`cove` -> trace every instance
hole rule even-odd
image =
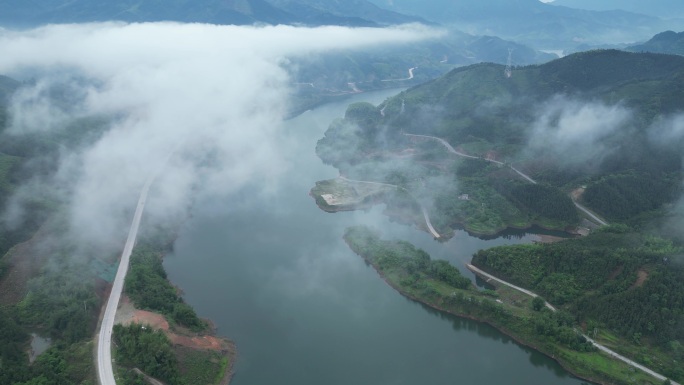
[[[399,91],[395,90],[356,95],[345,101],[321,106],[283,123],[280,142],[288,164],[288,174],[273,183],[268,194],[258,184],[228,197],[215,196],[197,201],[192,214],[179,233],[172,252],[165,258],[165,267],[172,282],[184,291],[185,299],[201,316],[213,320],[220,334],[237,342],[238,354],[233,385],[291,384],[296,385],[330,385],[367,384],[371,385],[430,384],[488,385],[493,384],[583,384],[548,357],[520,345],[488,325],[443,314],[405,298],[383,282],[374,270],[348,248],[342,239],[344,228],[362,223],[378,228],[386,238],[404,239],[429,252],[433,258],[447,259],[474,280],[474,276],[463,266],[478,249],[537,240],[532,233],[486,240],[473,237],[461,231],[446,243],[435,242],[430,235],[407,225],[391,222],[378,205],[370,211],[330,213],[320,211],[308,192],[316,181],[337,177],[337,170],[323,164],[314,153],[315,144],[332,120],[342,116],[348,104],[355,101],[367,101],[376,104]]]

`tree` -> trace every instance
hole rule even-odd
[[[540,297],[538,296],[534,298],[532,302],[532,307],[534,311],[540,311],[544,308],[545,304],[545,301]]]

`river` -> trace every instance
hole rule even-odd
[[[343,115],[347,104],[360,99],[378,104],[397,90],[357,95],[346,101],[321,106],[284,123],[282,129],[282,150],[287,156],[289,174],[266,193],[257,188],[229,197],[213,197],[197,202],[192,215],[180,232],[171,254],[164,260],[171,282],[182,288],[187,302],[195,308],[200,316],[211,319],[221,334],[235,341],[239,350],[233,385],[392,385],[439,384],[480,385],[509,384],[513,385],[582,384],[549,358],[522,346],[487,325],[438,313],[403,297],[383,282],[374,270],[348,249],[341,237],[346,226],[362,223],[375,226],[388,237],[405,239],[426,250],[435,258],[448,259],[474,280],[474,276],[463,267],[477,249],[498,245],[533,241],[536,235],[481,240],[461,231],[446,243],[435,242],[430,235],[412,227],[391,222],[378,207],[366,212],[324,213],[307,193],[317,180],[337,177],[336,170],[321,163],[314,153],[315,144],[332,120]]]

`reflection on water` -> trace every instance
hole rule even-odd
[[[345,227],[362,223],[381,229],[386,238],[404,239],[427,251],[435,258],[448,260],[470,277],[474,277],[465,267],[474,252],[484,247],[529,242],[538,238],[534,235],[481,240],[459,230],[449,242],[438,243],[428,234],[412,227],[392,222],[382,214],[382,205],[364,212],[326,213],[318,209],[308,192],[316,180],[334,178],[338,171],[322,164],[315,155],[313,148],[331,120],[344,114],[345,104],[322,106],[287,122],[283,128],[282,144],[288,153],[291,171],[278,185],[276,194],[267,200],[251,190],[238,195],[203,199],[182,231],[165,263],[170,279],[184,290],[186,299],[201,315],[214,321],[218,331],[236,342],[239,353],[233,385],[275,384],[326,385],[366,384],[373,385],[457,384],[470,385],[508,384],[513,385],[580,385],[580,381],[569,376],[552,360],[522,347],[487,325],[447,315],[406,299],[385,283],[372,268],[350,250],[342,239]],[[357,96],[349,102],[368,98],[378,104],[389,92]]]

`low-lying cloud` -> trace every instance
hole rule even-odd
[[[287,111],[291,80],[284,67],[289,58],[324,51],[365,48],[379,45],[408,43],[439,36],[441,32],[415,25],[384,29],[325,27],[312,29],[287,26],[245,27],[198,24],[154,23],[132,24],[105,23],[101,24],[55,25],[28,31],[0,30],[0,73],[22,79],[33,79],[32,84],[20,91],[12,102],[12,134],[61,130],[70,118],[76,116],[103,116],[111,118],[111,125],[92,146],[62,154],[54,182],[65,190],[70,209],[70,228],[82,241],[118,247],[130,221],[130,212],[146,179],[158,175],[148,209],[153,218],[163,220],[186,209],[199,183],[205,191],[224,194],[235,192],[252,183],[266,186],[268,191],[275,192],[274,182],[288,167],[278,145],[278,128]],[[66,105],[55,105],[46,91],[56,84],[68,85],[73,97]]]
[[[675,150],[681,153],[682,169],[684,169],[684,154],[682,150],[684,147],[684,114],[677,114],[675,115],[662,117],[656,120],[649,129],[649,140],[656,145],[662,148]],[[682,240],[683,236],[681,230],[684,225],[684,196],[682,194],[669,211],[670,217],[663,226],[664,232]],[[684,261],[684,258],[680,258],[679,261]],[[684,185],[682,185],[682,191],[684,191]]]
[[[609,105],[599,102],[584,102],[576,100],[572,100],[562,96],[556,96],[542,107],[532,128],[529,143],[529,148],[533,153],[550,155],[566,166],[582,166],[589,163],[598,164],[607,156],[618,149],[622,139],[628,136],[631,131],[630,119],[633,113],[620,105]]]

